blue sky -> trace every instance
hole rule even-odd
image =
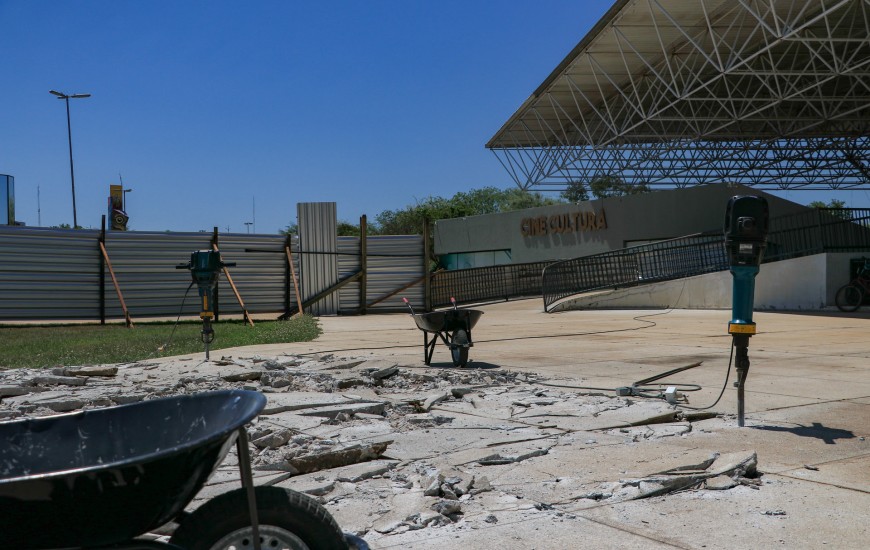
[[[5,82],[0,88],[0,172],[16,176],[17,219],[37,226],[37,186],[43,227],[73,221],[64,103],[47,92],[90,93],[93,97],[71,101],[78,221],[85,227],[99,227],[110,185],[123,175],[132,229],[194,231],[218,227],[244,233],[256,203],[256,232],[272,234],[295,220],[297,201],[337,201],[339,218],[354,222],[364,213],[372,218],[383,210],[401,208],[429,195],[449,196],[458,191],[491,185],[505,189],[514,184],[484,144],[609,8],[611,0],[465,1],[369,1],[309,2],[285,1],[143,1],[33,2],[0,0],[0,65]],[[813,195],[792,192],[787,198],[800,202],[833,196],[856,206],[868,201],[866,192]]]

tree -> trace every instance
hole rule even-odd
[[[361,235],[361,231],[359,225],[353,224],[349,222],[345,221],[338,221],[337,226],[337,236],[355,236],[359,237]]]
[[[566,189],[560,194],[561,198],[570,203],[577,203],[589,200],[589,195],[585,185],[578,180],[568,182]]]
[[[611,174],[596,175],[590,183],[590,188],[594,197],[599,199],[609,197],[614,197],[634,195],[652,191],[646,183],[630,184],[624,181],[620,176]]]
[[[846,202],[835,199],[831,199],[831,201],[827,204],[822,201],[814,201],[811,202],[806,205],[812,208],[833,209],[841,209],[846,207]]]
[[[384,211],[376,215],[368,226],[368,234],[380,235],[422,234],[424,220],[434,221],[445,219],[504,212],[562,203],[559,199],[545,198],[542,194],[514,188],[503,190],[490,186],[454,194],[452,198],[430,196],[402,209]],[[347,222],[339,222],[338,227],[339,235],[359,235],[359,227]],[[297,229],[296,224],[290,224],[281,233],[296,233]]]
[[[845,202],[837,199],[831,199],[829,203],[825,203],[822,201],[811,201],[807,206],[812,208],[830,210],[827,214],[835,218],[846,220],[851,220],[853,216],[851,211],[847,210]]]
[[[377,232],[381,234],[418,234],[422,232],[424,218],[430,221],[505,212],[522,209],[557,204],[561,201],[544,197],[539,193],[513,188],[502,190],[490,186],[454,194],[450,199],[439,197],[430,197],[399,210],[388,210],[376,215]]]

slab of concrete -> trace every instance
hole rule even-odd
[[[372,540],[376,548],[473,547],[576,547],[576,532],[584,532],[584,542],[596,547],[763,548],[864,548],[868,537],[864,512],[868,507],[868,406],[870,402],[870,321],[867,314],[756,312],[759,333],[750,340],[750,367],[746,394],[747,428],[736,427],[736,390],[726,379],[731,343],[726,331],[729,310],[690,311],[574,311],[551,315],[542,313],[539,300],[482,305],[485,315],[474,331],[469,368],[515,370],[543,375],[552,383],[610,389],[701,360],[701,366],[664,379],[663,383],[699,384],[702,389],[686,394],[692,406],[710,406],[722,390],[725,394],[712,409],[721,417],[692,423],[690,435],[676,422],[657,434],[654,425],[632,430],[570,434],[595,444],[563,443],[519,464],[464,466],[471,476],[490,472],[495,494],[507,495],[525,505],[489,513],[497,518],[488,524],[470,510],[459,523],[428,529],[422,538],[414,531],[376,535]],[[747,449],[757,450],[761,487],[695,492],[620,503],[581,497],[604,491],[620,479],[645,475],[684,460]],[[273,347],[270,352],[340,354],[385,357],[407,368],[423,368],[419,334],[406,315],[378,316],[378,330],[369,329],[364,318],[322,318],[323,336],[315,342]],[[596,427],[597,416],[565,416],[557,403],[538,405],[527,403],[487,411],[486,422],[546,420],[541,426],[586,430]],[[469,402],[436,404],[436,408],[451,415],[475,413]],[[433,368],[450,368],[448,349],[438,346],[433,359]],[[574,519],[546,517],[534,505],[553,506]],[[577,394],[602,392],[577,388]]]

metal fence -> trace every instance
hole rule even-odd
[[[557,302],[569,296],[607,288],[617,288],[682,278],[728,269],[728,261],[724,246],[724,236],[717,231],[553,263],[542,271],[542,289],[545,311]],[[870,248],[870,209],[818,209],[796,214],[772,218],[763,262],[771,262],[825,252],[862,251]]]
[[[542,291],[541,282],[541,271],[554,261],[543,261],[530,263],[514,264],[458,270],[436,272],[431,275],[430,298],[432,307],[442,307],[450,304],[450,298],[455,297],[458,303],[470,303],[540,295]]]
[[[719,271],[728,267],[722,234],[709,235],[699,234],[660,242],[558,262],[547,267],[542,273],[542,292],[546,311],[553,304],[564,298],[578,293],[607,288],[632,286]]]
[[[21,320],[82,320],[123,319],[124,315],[99,251],[100,231],[0,226],[0,321]],[[133,318],[198,314],[196,290],[191,290],[182,310],[181,305],[190,282],[189,272],[175,269],[176,265],[188,261],[192,251],[211,248],[213,233],[125,232],[105,232],[105,246],[127,306]],[[249,313],[284,313],[297,306],[285,250],[287,237],[278,235],[219,234],[218,245],[225,261],[237,263],[229,271]],[[417,307],[423,308],[423,283],[422,237],[418,236],[372,236],[367,239],[368,256],[365,297],[358,282],[339,290],[340,312],[357,311],[362,298],[369,303],[417,281],[402,292]],[[339,237],[339,278],[361,269],[359,237]],[[237,314],[242,312],[225,278],[221,277],[218,288],[218,311],[222,314]],[[399,295],[369,306],[372,311],[389,311],[404,308]],[[300,259],[306,253],[293,238],[292,249],[295,271],[301,283],[305,276],[300,270]],[[311,297],[303,294],[303,302]]]

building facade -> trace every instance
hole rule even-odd
[[[768,199],[771,217],[806,211],[807,207],[747,187],[720,184],[651,192],[637,195],[599,199],[575,204],[564,204],[496,214],[441,220],[435,223],[434,240],[435,254],[439,256],[442,266],[448,269],[463,269],[496,265],[574,258],[704,232],[720,230],[723,225],[726,206],[729,199],[736,195],[763,195]]]

